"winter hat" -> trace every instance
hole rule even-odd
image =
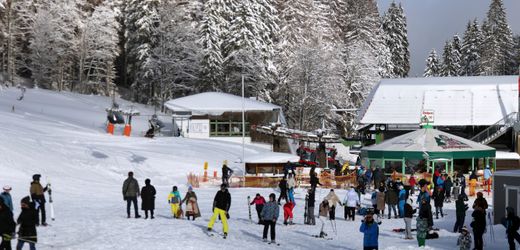
[[[271,199],[276,200],[276,195],[273,193],[272,192],[269,196],[269,198],[273,198]]]
[[[221,184],[221,186],[219,187],[223,188],[227,188],[227,185],[225,184]]]
[[[399,185],[398,189],[401,190],[404,188],[403,185]]]
[[[39,182],[41,175],[39,174],[35,174],[32,176],[33,180],[37,181],[38,180]]]
[[[462,227],[462,232],[464,232],[468,233],[469,232],[467,227],[465,226]]]
[[[477,192],[477,197],[479,198],[483,198],[483,193],[481,192]]]
[[[133,173],[134,174],[131,170],[129,173],[128,171],[128,176],[131,177],[133,177]]]
[[[3,187],[3,190],[6,192],[8,192],[12,190],[12,188],[8,185],[7,185]]]
[[[150,185],[151,180],[150,179],[146,179],[145,182],[146,185]]]
[[[228,163],[227,159],[226,161],[225,159],[223,162],[224,165],[227,165]]]
[[[177,191],[178,190],[177,186],[173,186],[173,191]]]
[[[188,188],[189,191],[192,191],[193,189],[194,188],[190,185]]]
[[[24,197],[22,200],[21,198],[21,203],[29,205],[31,201],[30,202],[30,198],[31,197],[28,196]]]

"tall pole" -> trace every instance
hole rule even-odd
[[[244,76],[242,73],[242,161],[245,165],[245,96],[244,91],[245,93],[244,80]]]

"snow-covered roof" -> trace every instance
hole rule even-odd
[[[360,110],[358,124],[419,124],[421,115],[423,110],[434,110],[434,126],[463,126],[467,125],[482,126],[492,125],[509,114],[518,111],[518,76],[478,76],[474,77],[442,77],[383,79],[374,87]]]
[[[300,161],[298,156],[284,153],[280,153],[268,152],[270,153],[265,153],[254,155],[246,156],[245,158],[245,162],[248,163],[285,163],[288,161],[292,162],[296,162]]]
[[[494,157],[498,160],[520,160],[520,156],[518,153],[514,152],[496,151],[496,156]]]
[[[220,115],[225,112],[242,112],[242,97],[220,92],[206,92],[175,99],[166,102],[164,106],[173,111],[187,111],[191,112],[195,115]],[[268,103],[247,98],[244,99],[244,111],[266,111],[281,110],[281,107]]]

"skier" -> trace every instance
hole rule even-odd
[[[295,203],[294,196],[294,189],[296,185],[296,180],[295,182],[294,174],[288,174],[289,177],[287,181],[288,191],[288,196],[289,202]]]
[[[376,196],[377,203],[377,207],[376,211],[379,217],[379,214],[382,214],[381,215],[380,219],[384,217],[385,205],[385,191],[383,186],[379,186],[379,189]]]
[[[275,227],[279,214],[279,207],[276,201],[276,197],[274,193],[269,194],[269,202],[266,203],[263,208],[261,214],[262,219],[264,223],[263,237],[263,241],[267,243],[267,234],[270,227],[271,232],[270,230],[271,243],[276,243],[275,237],[276,235]]]
[[[341,206],[342,204],[338,196],[334,193],[334,189],[331,189],[329,193],[329,194],[323,199],[328,201],[329,209],[329,219],[333,221],[335,220],[335,208],[336,204],[339,204]]]
[[[13,205],[12,200],[12,196],[11,198],[10,191],[13,189],[9,186],[7,185],[3,187],[3,191],[0,195],[0,200],[3,200],[4,205],[6,205],[12,213],[14,208]]]
[[[128,178],[124,181],[122,189],[122,194],[123,192],[124,199],[127,203],[127,218],[130,218],[130,208],[132,203],[133,203],[135,214],[135,218],[139,218],[141,217],[138,212],[137,198],[140,194],[139,185],[137,181],[133,176],[133,172],[131,171],[129,172],[128,173]]]
[[[453,183],[451,179],[451,177],[446,174],[446,180],[444,185],[445,187],[445,196],[446,202],[450,203],[451,201],[451,194]]]
[[[424,246],[425,246],[426,234],[427,236],[429,225],[429,219],[431,212],[430,204],[429,204],[425,198],[423,198],[420,203],[421,205],[419,211],[419,216],[417,217],[417,221],[416,225],[417,229],[417,235],[416,235],[419,247]]]
[[[48,184],[44,189],[40,183],[40,179],[41,175],[40,174],[36,174],[34,175],[33,176],[33,182],[31,182],[30,190],[31,198],[36,204],[35,205],[35,209],[37,210],[37,214],[38,216],[38,211],[41,211],[41,225],[43,226],[47,226],[46,219],[45,202],[46,202],[44,194],[48,189]],[[37,216],[36,225],[39,225],[39,219]]]
[[[459,195],[456,201],[456,220],[453,231],[454,233],[457,232],[461,232],[459,231],[463,228],[466,214],[466,212],[468,209],[467,203],[466,205],[464,202],[464,200],[462,195]]]
[[[228,229],[228,222],[227,224],[228,213],[231,203],[231,195],[227,189],[227,185],[222,184],[220,190],[216,194],[213,203],[213,214],[209,221],[208,228],[208,232],[212,231],[213,226],[218,216],[220,216],[223,225],[224,237],[225,238],[227,237]]]
[[[400,218],[404,218],[404,208],[406,201],[407,197],[406,190],[405,190],[403,185],[400,185],[399,188],[398,203],[399,216]]]
[[[184,198],[181,202],[181,204],[184,203],[186,204],[186,208],[185,215],[188,220],[189,220],[191,216],[193,221],[196,218],[201,217],[200,210],[198,206],[198,200],[196,195],[194,191],[193,192],[193,188],[191,185],[188,187],[188,191],[186,194]]]
[[[4,203],[2,199],[0,199],[0,234],[1,240],[0,249],[3,250],[10,250],[11,248],[11,240],[15,233],[16,225],[15,221],[14,223],[13,215],[9,207]]]
[[[284,212],[284,225],[293,225],[293,210],[295,206],[295,204],[291,201],[287,202],[289,203],[284,204],[283,208]]]
[[[172,191],[169,193],[168,198],[168,203],[169,203],[171,207],[171,211],[174,219],[180,219],[182,215],[182,212],[180,211],[182,203],[182,199],[178,190],[177,186],[173,186]]]
[[[463,226],[457,242],[457,245],[460,246],[460,250],[470,250],[472,242],[470,233],[469,232],[466,226]]]
[[[280,206],[280,201],[283,197],[284,198],[287,204],[288,200],[287,195],[288,189],[288,185],[287,181],[285,177],[283,177],[280,181],[278,187],[279,185],[280,191],[280,195],[278,199],[278,203]]]
[[[229,179],[233,173],[233,170],[227,166],[227,160],[224,160],[222,168],[222,184],[224,184],[228,186],[229,188]]]
[[[435,207],[436,219],[439,219],[439,212],[440,212],[442,218],[444,216],[442,208],[443,208],[444,198],[445,200],[444,193],[445,193],[441,187],[440,184],[435,190],[433,194],[434,203]]]
[[[412,199],[407,199],[407,201],[405,205],[404,206],[404,211],[405,231],[405,239],[413,239],[411,232],[411,227],[413,215],[416,211],[416,209],[413,209],[412,205],[413,203]]]
[[[141,209],[144,210],[145,214],[145,219],[148,219],[148,211],[150,211],[150,219],[154,219],[155,198],[156,192],[154,186],[150,184],[150,179],[146,179],[145,181],[145,185],[141,190],[141,198],[142,202]]]
[[[31,250],[35,250],[35,244],[37,241],[37,234],[36,227],[38,219],[38,213],[35,209],[35,204],[30,201],[30,197],[26,195],[21,201],[21,212],[17,220],[17,224],[19,224],[18,241],[16,249],[18,250],[22,249],[24,244],[27,242],[29,245]]]
[[[473,220],[470,225],[473,229],[474,240],[475,248],[477,250],[482,250],[483,248],[483,234],[485,233],[486,227],[486,213],[484,209],[482,207],[476,206],[472,214]]]
[[[328,235],[324,232],[324,227],[325,223],[323,219],[320,217],[325,217],[325,218],[329,217],[330,209],[328,201],[325,199],[320,203],[319,210],[319,220],[320,220],[322,224],[319,236],[321,238],[323,238]]]
[[[388,219],[391,219],[392,211],[392,209],[394,213],[394,217],[397,218],[398,217],[396,207],[398,203],[398,195],[396,190],[391,187],[393,185],[389,185],[389,187],[385,195],[385,201],[388,206]]]
[[[249,204],[251,205],[255,204],[255,208],[257,212],[258,218],[258,224],[262,224],[262,219],[261,214],[263,207],[264,206],[266,202],[263,196],[261,196],[258,192],[255,197],[251,203]]]
[[[353,222],[355,219],[355,210],[360,204],[359,196],[357,192],[355,190],[353,186],[351,186],[349,191],[347,193],[344,200],[344,204],[346,204],[345,209],[345,220],[352,219]]]
[[[507,207],[506,210],[506,217],[502,219],[502,223],[506,228],[506,233],[510,250],[515,250],[516,248],[515,243],[515,239],[520,245],[520,236],[518,232],[518,230],[520,226],[520,219],[515,213],[514,209],[511,207]]]
[[[475,209],[477,207],[479,207],[483,209],[484,211],[485,212],[488,207],[488,205],[487,200],[483,197],[483,193],[482,192],[478,192],[477,195],[477,197],[474,202],[472,207]]]
[[[379,229],[378,224],[374,221],[373,217],[373,213],[369,212],[365,217],[361,224],[360,229],[358,230],[364,234],[363,241],[363,249],[366,250],[377,250],[378,248],[378,243]]]
[[[492,173],[490,169],[489,165],[486,165],[486,168],[484,170],[484,185],[487,186],[486,188],[489,194],[490,191],[490,189]]]
[[[312,188],[308,190],[308,195],[307,214],[307,219],[306,224],[312,225],[316,225],[314,213],[315,201],[315,192]]]

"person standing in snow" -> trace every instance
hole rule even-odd
[[[441,215],[442,218],[444,216],[443,209],[442,211],[444,200],[445,200],[444,191],[441,187],[440,184],[435,190],[433,194],[434,203],[435,207],[436,219],[439,219],[439,211]]]
[[[36,227],[38,219],[38,214],[35,208],[34,203],[30,201],[30,197],[28,196],[21,199],[21,213],[17,219],[17,223],[19,226],[18,237],[18,241],[16,249],[18,250],[22,249],[24,244],[27,242],[29,245],[31,250],[35,250],[35,244],[37,241],[37,234]]]
[[[233,170],[227,166],[227,160],[224,160],[222,168],[222,184],[224,184],[229,187],[229,179],[233,173]]]
[[[133,203],[135,214],[135,218],[139,218],[141,217],[138,212],[138,209],[137,198],[140,194],[139,185],[136,179],[132,176],[135,176],[131,170],[129,173],[128,171],[128,178],[125,180],[123,184],[122,191],[124,199],[127,203],[127,218],[130,218],[130,208],[132,203]]]
[[[398,189],[401,191],[399,191],[398,200],[398,204],[399,216],[400,218],[404,218],[404,209],[406,202],[407,197],[406,190],[405,190],[403,185],[400,185]]]
[[[383,186],[379,186],[379,189],[376,195],[377,207],[376,211],[378,215],[381,214],[381,218],[384,218],[385,204],[385,199],[386,201],[385,194],[386,196],[385,191]]]
[[[359,196],[357,192],[355,190],[353,186],[351,186],[349,191],[347,193],[344,200],[345,208],[345,220],[351,219],[353,222],[355,219],[355,211],[356,207],[360,205]]]
[[[169,203],[171,207],[171,211],[173,216],[173,218],[180,219],[182,215],[182,212],[180,211],[182,203],[181,204],[182,199],[178,190],[177,186],[173,186],[172,191],[169,193],[168,198],[168,203]],[[221,184],[224,185],[226,184]]]
[[[145,219],[148,219],[148,211],[150,211],[151,220],[152,219],[154,219],[154,215],[155,201],[156,190],[153,185],[150,184],[150,179],[146,179],[145,181],[145,185],[141,190],[141,196],[142,204],[141,209],[144,210],[145,214]]]
[[[335,194],[334,189],[331,189],[329,193],[329,194],[323,199],[328,201],[329,209],[329,219],[331,220],[335,220],[335,208],[336,204],[339,204],[341,206],[342,204],[338,196]]]
[[[186,204],[186,209],[185,213],[186,217],[189,220],[191,216],[193,221],[196,218],[201,217],[200,209],[199,209],[197,196],[193,190],[193,188],[191,185],[188,187],[188,191],[186,194],[184,198],[181,202]]]
[[[220,190],[216,194],[214,198],[213,205],[213,214],[209,222],[208,227],[208,231],[212,231],[213,226],[218,216],[220,216],[223,225],[224,237],[227,237],[228,231],[228,222],[227,224],[228,213],[231,203],[231,195],[227,189],[227,185],[222,184]]]
[[[419,247],[424,246],[425,246],[426,234],[427,236],[429,225],[429,218],[431,213],[431,209],[430,205],[426,200],[424,197],[421,201],[421,205],[419,211],[419,215],[417,218],[416,226],[417,230],[417,235],[416,235]]]
[[[486,168],[484,169],[484,173],[483,173],[485,189],[489,192],[488,193],[490,192],[490,188],[491,182],[492,173],[490,169],[489,165],[486,165]]]
[[[459,178],[454,178],[452,192],[452,194],[455,200],[459,200],[458,199],[460,192],[460,182]]]
[[[469,250],[471,249],[472,241],[471,236],[466,226],[464,226],[463,228],[462,226],[461,232],[457,241],[457,245],[461,248],[458,249],[463,250]]]
[[[444,185],[445,189],[445,198],[447,203],[450,203],[451,201],[451,194],[453,183],[451,179],[451,177],[446,174],[446,180]]]
[[[287,181],[285,177],[283,177],[280,181],[278,187],[279,185],[280,191],[280,195],[278,199],[278,203],[280,206],[280,201],[283,197],[284,198],[287,204],[288,200],[287,195],[288,189],[288,185]]]
[[[294,194],[294,189],[296,186],[296,182],[294,176],[295,175],[291,173],[291,174],[287,175],[289,176],[287,181],[288,191],[288,196],[289,202],[295,203]]]
[[[316,172],[315,173],[315,168],[314,165],[311,169],[310,174],[310,181],[311,189],[315,192],[317,185],[323,186],[322,185],[319,181],[319,179]]]
[[[312,188],[308,190],[309,197],[308,195],[307,214],[307,220],[306,224],[312,225],[316,225],[314,212],[315,206],[315,192]]]
[[[416,180],[413,174],[412,174],[409,179],[410,193],[410,195],[414,195],[415,192]]]
[[[31,198],[36,204],[35,208],[39,211],[41,212],[41,225],[43,226],[47,226],[46,219],[45,202],[46,202],[44,194],[48,189],[48,184],[44,189],[40,183],[40,179],[41,175],[40,174],[36,174],[34,175],[33,176],[33,182],[31,182],[30,190]],[[39,225],[39,218],[37,217],[36,225]],[[38,213],[37,211],[37,215],[39,215]]]
[[[477,198],[474,202],[472,208],[481,207],[485,212],[488,207],[488,205],[487,200],[483,197],[483,193],[481,192],[477,192]]]
[[[413,209],[412,205],[413,203],[412,199],[407,199],[406,203],[404,206],[404,211],[405,231],[405,239],[413,239],[411,232],[411,228],[413,215],[416,211],[416,209]]]
[[[518,232],[518,231],[520,227],[520,219],[515,213],[514,209],[511,207],[507,207],[506,210],[506,217],[502,219],[502,223],[506,228],[506,235],[508,240],[509,248],[511,250],[515,250],[516,248],[515,243],[515,239],[520,245],[520,236]]]
[[[262,224],[262,221],[261,212],[266,202],[263,196],[261,196],[258,192],[255,197],[251,203],[249,204],[251,205],[255,204],[255,208],[257,212],[258,218],[258,224]]]
[[[388,219],[391,219],[392,211],[392,209],[394,213],[394,217],[397,218],[398,216],[396,207],[398,203],[398,194],[396,190],[391,187],[391,185],[390,185],[385,195],[385,201],[388,206]]]
[[[0,195],[0,199],[2,199],[4,203],[9,209],[11,212],[12,213],[14,208],[13,205],[12,200],[12,196],[11,198],[10,191],[13,189],[9,186],[7,185],[3,187],[3,191]]]
[[[365,217],[365,218],[361,223],[361,225],[359,231],[363,233],[364,234],[363,241],[363,249],[366,250],[377,250],[378,248],[378,243],[379,231],[378,224],[374,221],[373,217],[373,213],[368,213]]]
[[[293,210],[295,206],[295,205],[293,202],[289,201],[288,203],[284,204],[283,208],[284,212],[284,225],[293,225]]]
[[[11,248],[11,240],[14,235],[16,227],[16,224],[13,218],[13,215],[11,211],[4,202],[3,199],[0,199],[0,236],[1,240],[0,249],[3,250],[10,250]]]
[[[453,231],[454,233],[457,232],[461,232],[459,231],[463,229],[466,213],[466,212],[468,209],[467,203],[466,205],[464,202],[464,200],[462,195],[459,195],[456,201],[456,220]]]
[[[474,208],[474,210],[472,214],[473,220],[470,225],[473,229],[474,240],[475,248],[477,250],[482,250],[483,248],[483,234],[485,233],[486,227],[486,213],[484,209],[478,206]]]
[[[276,243],[276,238],[275,240],[276,233],[275,229],[277,218],[278,220],[279,212],[279,206],[276,201],[276,197],[274,193],[269,194],[269,202],[266,203],[263,208],[261,214],[262,219],[264,223],[263,236],[263,241],[267,243],[267,234],[270,227],[270,233],[271,243]]]

